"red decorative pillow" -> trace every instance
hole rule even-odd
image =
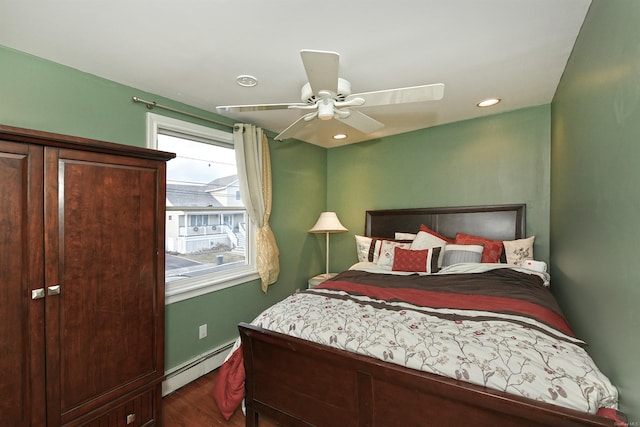
[[[456,244],[471,245],[483,244],[484,248],[481,261],[483,263],[498,263],[500,260],[503,248],[502,240],[494,240],[462,233],[457,233],[455,241]]]
[[[394,271],[421,272],[432,273],[438,270],[437,264],[439,252],[442,249],[438,247],[432,249],[414,250],[406,249],[399,247],[394,247],[394,257],[392,269]]]
[[[451,244],[455,243],[455,239],[449,238],[440,234],[439,233],[435,231],[430,229],[430,228],[423,224],[421,224],[419,231],[423,231],[428,233],[441,239]]]

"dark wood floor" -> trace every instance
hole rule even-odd
[[[163,427],[207,427],[216,426],[239,427],[245,426],[245,417],[239,408],[228,421],[223,418],[216,405],[212,395],[213,386],[218,372],[214,371],[164,397],[163,402]],[[275,423],[261,416],[260,427],[277,427]]]

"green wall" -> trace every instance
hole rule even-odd
[[[527,203],[527,234],[536,236],[534,252],[537,259],[549,260],[550,107],[546,105],[412,132],[388,138],[360,143],[328,150],[328,209],[335,210],[349,232],[331,236],[331,271],[340,271],[356,261],[354,235],[364,233],[365,211],[373,209],[481,205],[520,203]]]
[[[640,239],[640,192],[638,186],[640,182],[640,24],[640,2],[633,0],[593,0],[592,4],[552,104],[551,263],[555,291],[577,333],[590,343],[588,350],[601,369],[619,389],[621,409],[639,426],[640,422],[640,371],[637,360],[640,353],[640,272],[636,250]]]
[[[271,286],[267,295],[263,294],[257,281],[168,305],[166,309],[166,369],[172,368],[235,338],[237,334],[236,324],[241,321],[251,321],[261,310],[306,285],[307,279],[322,270],[322,242],[306,231],[311,227],[326,204],[326,150],[309,144],[275,142],[270,140],[273,182],[273,204],[271,224],[280,249],[281,273],[278,282]],[[219,116],[151,94],[0,46],[0,124],[72,135],[144,147],[146,143],[146,107],[132,102],[131,97],[136,96],[217,120],[225,120]],[[208,123],[156,109],[156,113],[215,127]],[[208,338],[198,340],[198,325],[208,323]]]
[[[256,281],[167,306],[167,370],[236,337],[236,323],[254,318],[262,309],[306,284],[306,279],[324,270],[324,238],[307,232],[323,209],[335,210],[350,232],[331,235],[331,271],[343,270],[356,260],[353,234],[362,234],[366,209],[486,204],[527,203],[527,235],[536,235],[535,258],[551,261],[552,285],[578,334],[590,341],[589,352],[621,391],[621,407],[638,423],[640,419],[640,372],[633,363],[640,348],[635,330],[640,329],[640,302],[639,272],[634,266],[633,251],[640,229],[636,224],[640,205],[640,193],[637,188],[640,153],[640,32],[640,2],[633,0],[594,0],[553,104],[451,124],[329,150],[300,142],[270,142],[274,191],[271,223],[280,248],[281,279],[264,295]],[[0,123],[140,146],[145,146],[145,107],[130,101],[133,95],[219,120],[223,119],[213,114],[18,52],[0,47]],[[199,341],[196,333],[200,324],[209,324],[209,337]],[[209,125],[156,109],[156,113]]]

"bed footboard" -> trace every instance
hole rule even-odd
[[[447,378],[406,368],[367,357],[324,346],[243,323],[239,325],[246,373],[246,387],[247,427],[258,426],[260,413],[286,426],[420,426],[465,425],[480,426],[615,426],[613,420],[534,401]]]

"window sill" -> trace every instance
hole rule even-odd
[[[260,278],[256,270],[248,270],[243,272],[239,272],[231,276],[223,277],[219,277],[212,281],[211,280],[185,283],[181,284],[166,284],[165,301],[165,305],[204,295],[208,293],[214,292],[231,287],[252,281]]]

